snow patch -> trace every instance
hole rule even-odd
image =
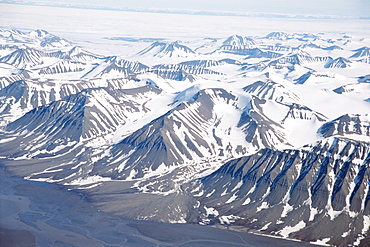
[[[281,215],[282,218],[286,217],[288,213],[292,211],[293,210],[293,206],[292,206],[287,203],[284,205],[283,211]]]
[[[234,193],[225,203],[227,204],[232,202],[235,201],[235,200],[237,197]]]
[[[103,177],[96,175],[92,176],[91,176],[83,178],[79,178],[68,183],[65,183],[65,185],[80,185],[78,186],[94,184],[100,182],[107,181],[111,181],[111,178],[107,177]]]
[[[297,232],[304,228],[306,225],[306,224],[303,220],[301,221],[297,224],[294,226],[287,226],[282,229],[283,230],[278,231],[278,233],[282,236],[286,238],[288,238],[291,233]]]
[[[323,239],[312,242],[309,243],[319,245],[326,246],[331,246],[331,245],[327,243],[330,241],[330,238],[323,238]]]
[[[270,222],[268,223],[259,230],[262,231],[269,229],[267,228],[273,223]]]
[[[204,206],[204,208],[206,211],[206,215],[207,217],[211,215],[218,216],[219,214],[219,213],[216,209],[212,207],[208,208],[209,207]]]
[[[223,224],[229,224],[234,223],[237,219],[241,219],[241,217],[237,216],[236,216],[232,214],[233,215],[221,216],[219,217],[220,223]]]
[[[252,200],[248,197],[243,203],[242,205],[246,205],[250,203],[251,201]]]
[[[258,212],[264,209],[265,209],[269,208],[269,204],[266,202],[262,202],[261,206],[257,207],[256,212]]]

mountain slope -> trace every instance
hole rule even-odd
[[[194,191],[197,195],[200,204],[199,208],[203,214],[202,222],[244,226],[255,231],[277,235],[309,241],[324,240],[328,243],[343,246],[365,237],[368,232],[368,221],[370,216],[369,191],[368,181],[369,177],[370,148],[369,144],[338,138],[330,138],[298,150],[286,150],[278,151],[270,149],[262,150],[256,154],[230,161],[212,174],[200,180]]]
[[[54,80],[42,80],[35,79],[31,80],[23,80],[14,82],[0,90],[0,118],[1,120],[0,125],[4,125],[20,117],[27,112],[40,106],[48,104],[54,101],[59,100],[65,97],[79,92],[87,88],[100,87],[104,83],[97,81],[70,81],[66,82]]]
[[[70,95],[58,101],[54,101],[49,104],[37,107],[20,118],[6,126],[5,130],[10,136],[14,136],[14,140],[5,144],[12,148],[11,151],[15,157],[27,154],[27,157],[37,157],[40,152],[44,155],[52,157],[58,154],[52,151],[55,149],[60,150],[62,146],[73,146],[80,142],[107,142],[106,137],[128,121],[133,121],[143,116],[147,110],[143,109],[142,102],[146,102],[142,98],[149,98],[151,94],[159,94],[160,90],[149,86],[137,89],[137,93],[133,96],[131,91],[119,91],[106,88],[86,89],[77,94]],[[12,147],[12,143],[16,143],[22,138],[25,142],[17,148]],[[2,152],[7,154],[6,147],[2,147]],[[20,152],[15,152],[16,148]],[[15,133],[23,133],[18,135]]]
[[[138,73],[142,73],[148,70],[148,66],[136,61],[125,60],[115,56],[105,58],[103,62],[97,65],[85,74],[82,78],[90,79],[95,78],[99,78],[103,77],[108,78],[125,78],[131,75],[137,74]]]
[[[344,68],[351,67],[351,61],[345,58],[341,57],[337,58],[333,60],[329,60],[325,65],[325,68]]]
[[[270,62],[267,66],[273,67],[278,69],[287,66],[289,67],[293,65],[303,65],[320,62],[325,61],[329,59],[328,57],[314,57],[312,56],[308,53],[302,50],[297,50],[290,53],[288,54]]]
[[[354,59],[359,62],[368,63],[370,63],[370,48],[366,47],[362,47],[362,48],[354,50],[356,53],[349,57],[349,59]]]
[[[188,47],[177,42],[168,43],[164,42],[156,42],[151,45],[137,54],[140,56],[149,56],[161,58],[170,57],[180,57],[184,58],[189,57],[194,57],[196,54],[193,50]]]
[[[267,80],[266,82],[261,81],[257,81],[252,84],[247,86],[243,88],[246,92],[251,93],[263,99],[273,100],[277,102],[288,103],[293,102],[297,102],[299,101],[299,97],[295,94],[292,92],[288,90],[282,85],[275,82],[271,80]]]
[[[96,171],[99,175],[123,179],[132,178],[139,178],[151,173],[158,173],[158,170],[168,170],[174,167],[190,162],[210,157],[231,157],[237,153],[241,153],[246,152],[241,149],[240,145],[245,143],[242,137],[236,138],[240,130],[232,129],[232,125],[224,125],[228,122],[227,115],[238,113],[240,114],[237,97],[222,89],[208,89],[195,94],[193,101],[185,102],[181,103],[172,110],[164,115],[154,120],[129,136],[124,139],[119,143],[111,148],[111,154],[109,158],[101,160],[96,166]],[[225,109],[229,109],[229,113],[221,109],[222,115],[216,108]],[[230,138],[235,138],[233,146],[230,142]],[[238,123],[234,121],[234,127]]]
[[[41,47],[45,49],[65,48],[71,46],[70,42],[64,39],[54,35],[44,30],[38,29],[33,30],[29,32],[23,32],[19,30],[12,29],[10,30],[0,30],[0,38],[8,43],[12,44],[16,44],[17,46],[24,45],[35,47]]]
[[[326,123],[318,130],[319,134],[325,137],[333,136],[334,135],[338,135],[342,136],[348,134],[354,134],[361,135],[370,136],[370,119],[368,114],[364,115],[357,114],[353,115],[346,114],[336,119]]]
[[[42,56],[43,57],[47,56],[44,52],[31,48],[25,48],[23,49],[18,49],[10,54],[6,56],[0,58],[0,62],[7,63],[12,65],[18,68],[32,67],[43,64]]]

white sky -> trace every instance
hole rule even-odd
[[[77,3],[89,5],[92,4],[115,7],[140,8],[164,8],[179,9],[202,10],[219,10],[226,11],[249,12],[283,13],[290,14],[308,14],[331,15],[337,15],[370,17],[370,0],[103,0],[105,1],[97,0],[31,0],[28,2],[67,3]]]

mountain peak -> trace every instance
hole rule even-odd
[[[186,46],[181,44],[178,42],[161,42],[157,41],[152,44],[148,47],[138,53],[139,56],[149,56],[161,58],[168,57],[176,57],[181,58],[192,57],[196,56],[196,54],[193,50]]]
[[[223,42],[223,45],[238,46],[245,46],[249,47],[250,46],[255,45],[255,41],[251,38],[249,37],[245,37],[237,35],[233,35],[229,37]]]
[[[349,60],[343,57],[339,57],[333,60],[334,59],[332,59],[327,62],[324,67],[327,68],[344,68],[351,67],[352,62]]]
[[[266,38],[270,39],[274,39],[283,40],[287,39],[291,36],[290,35],[284,32],[272,32],[268,34],[267,33]]]
[[[39,38],[43,38],[49,35],[50,35],[50,33],[42,29],[36,29],[32,31],[28,34],[31,36],[37,37]]]
[[[319,134],[323,136],[323,137],[327,137],[337,135],[344,136],[347,134],[356,134],[361,135],[370,136],[370,116],[367,114],[362,115],[358,114],[346,114],[338,118],[324,124],[317,132]]]

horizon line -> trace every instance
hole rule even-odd
[[[235,11],[213,10],[199,10],[164,8],[139,8],[117,7],[113,7],[98,5],[71,4],[45,3],[18,2],[11,0],[7,0],[3,1],[0,1],[0,3],[14,5],[36,6],[45,7],[68,8],[77,9],[98,10],[131,12],[152,13],[175,14],[194,15],[217,16],[225,16],[248,17],[267,18],[308,19],[316,20],[321,19],[345,19],[370,20],[370,16],[351,16],[331,15],[309,14],[294,14],[282,13],[260,12],[239,12]]]

